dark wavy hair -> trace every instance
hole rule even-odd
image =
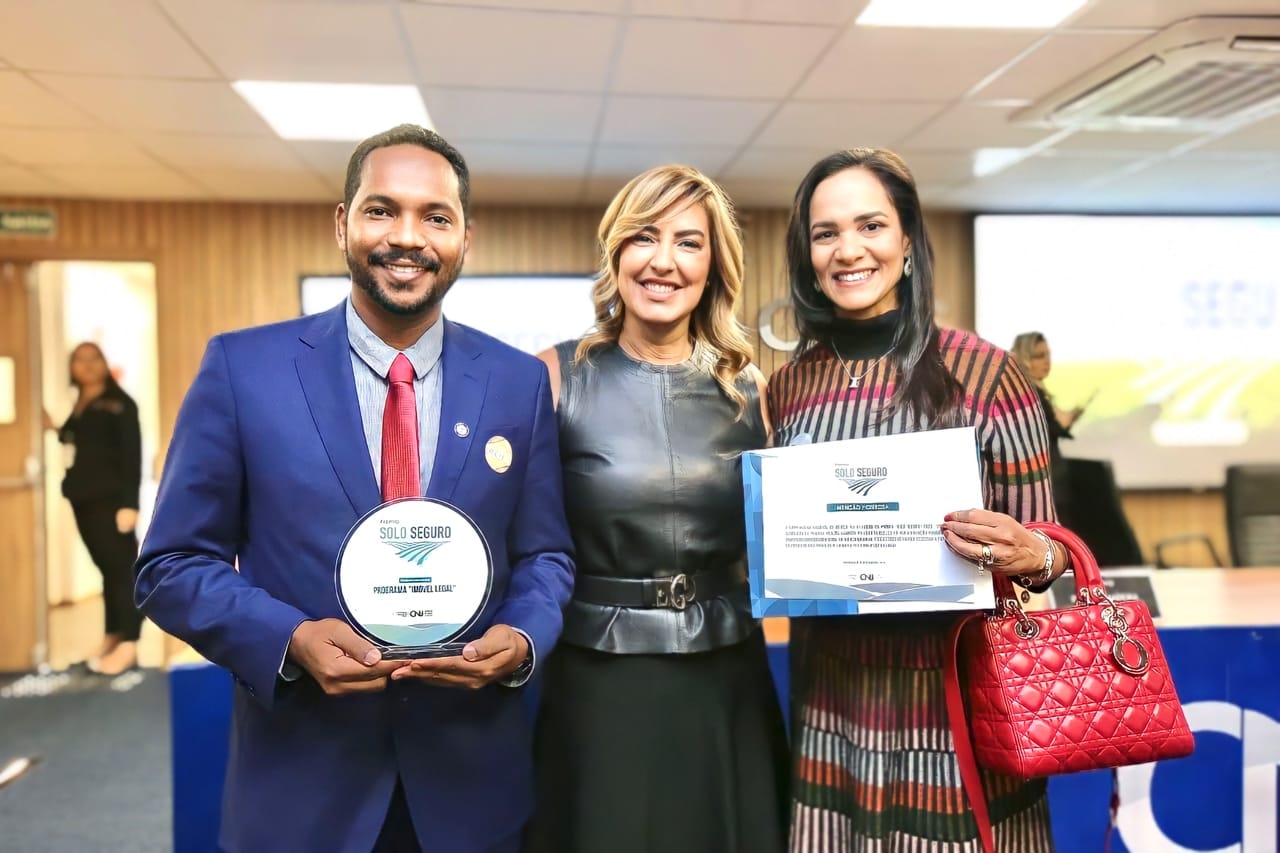
[[[962,387],[944,365],[939,347],[939,331],[934,319],[933,252],[914,179],[903,159],[886,149],[856,148],[835,152],[815,164],[797,187],[787,234],[787,261],[790,294],[800,339],[794,358],[799,358],[818,344],[828,344],[839,323],[835,305],[815,284],[817,280],[810,253],[810,206],[815,190],[823,181],[846,169],[863,168],[877,178],[891,200],[910,243],[911,275],[903,274],[895,287],[900,314],[889,359],[901,377],[885,412],[886,416],[905,408],[914,426],[943,427],[961,425]]]
[[[96,353],[99,358],[107,368],[105,379],[105,388],[112,391],[118,391],[122,390],[110,369],[110,365],[102,349],[97,343],[90,341],[84,341],[75,346],[68,357],[68,376],[69,384],[79,389],[81,387],[76,383],[71,366],[74,361],[76,353],[83,349],[89,349]]]
[[[402,124],[360,142],[349,159],[344,188],[344,206],[348,211],[360,185],[364,163],[371,152],[380,148],[402,145],[414,145],[439,154],[449,162],[458,180],[459,199],[464,217],[469,218],[469,170],[461,153],[434,131],[414,124]]]

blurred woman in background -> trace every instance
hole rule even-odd
[[[1033,331],[1020,334],[1015,337],[1011,351],[1030,380],[1041,402],[1049,429],[1051,454],[1056,458],[1060,455],[1059,442],[1061,438],[1072,438],[1070,429],[1084,411],[1083,406],[1067,411],[1056,408],[1052,395],[1043,383],[1051,370],[1051,358],[1049,346],[1043,333]]]
[[[1051,357],[1048,343],[1043,333],[1032,331],[1015,336],[1011,351],[1030,380],[1043,409],[1048,431],[1052,488],[1060,522],[1069,526],[1078,522],[1073,499],[1074,491],[1070,465],[1062,455],[1059,442],[1063,439],[1072,439],[1071,426],[1075,424],[1084,410],[1083,406],[1063,411],[1055,405],[1054,398],[1045,385],[1045,380],[1051,370]]]
[[[113,377],[101,348],[93,342],[80,343],[70,356],[70,381],[78,393],[74,409],[58,432],[60,441],[72,449],[72,460],[62,484],[63,495],[70,501],[81,538],[103,577],[105,633],[97,654],[87,662],[91,670],[112,676],[136,666],[141,617],[133,602],[133,566],[139,549],[136,533],[141,475],[141,434],[137,405]]]

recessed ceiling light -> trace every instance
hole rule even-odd
[[[1010,29],[1048,29],[1056,26],[1084,5],[1087,0],[963,0],[873,0],[856,20],[857,24],[867,26],[941,28]]]
[[[295,140],[357,141],[402,123],[412,123],[431,128],[429,116],[416,87],[411,85],[340,84],[302,82],[236,81],[231,85],[281,138]]]

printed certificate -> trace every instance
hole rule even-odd
[[[842,615],[868,613],[983,609],[995,606],[990,576],[946,547],[939,528],[947,512],[983,506],[975,429],[969,427],[772,449],[743,454],[743,474],[747,516],[749,572],[753,610],[756,616]]]

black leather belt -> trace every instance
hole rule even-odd
[[[746,581],[745,565],[740,562],[727,567],[665,577],[639,579],[617,578],[580,574],[575,577],[574,600],[599,605],[642,608],[667,608],[682,610],[694,602],[709,600],[728,593],[742,586]]]

